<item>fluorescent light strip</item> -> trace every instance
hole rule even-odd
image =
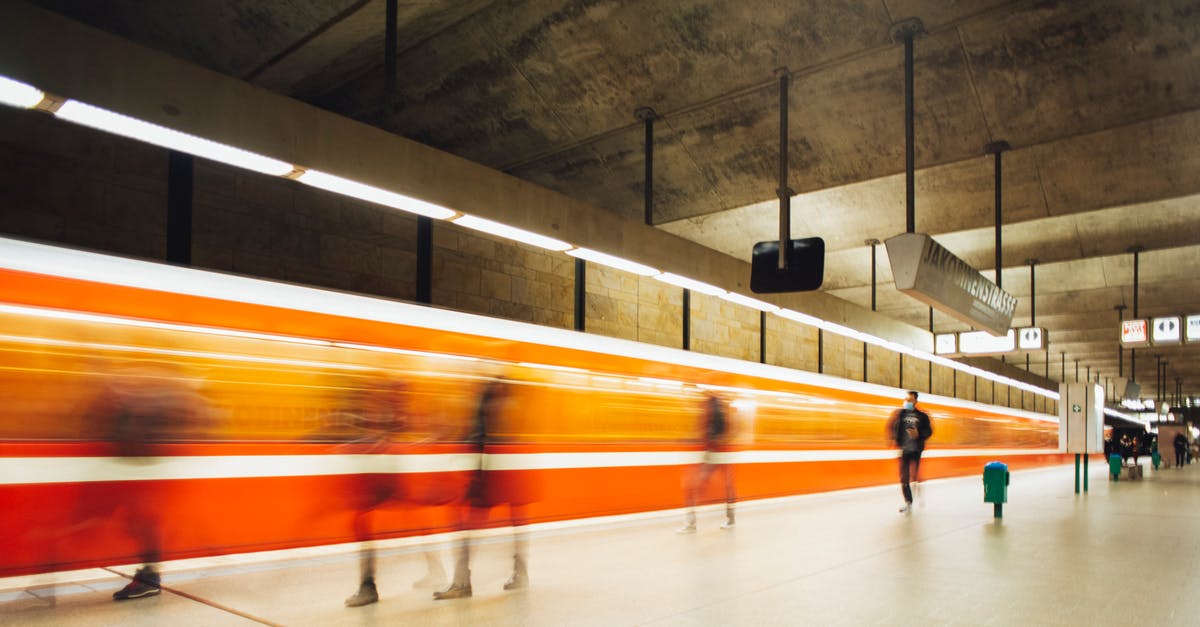
[[[451,221],[458,225],[523,243],[558,252],[563,252],[574,247],[571,244],[555,239],[489,220],[468,215],[464,215]]]
[[[617,269],[644,276],[651,276],[661,273],[657,269],[608,254],[581,247],[566,251],[568,255]]]
[[[769,312],[777,312],[781,309],[778,306],[753,298],[732,292],[726,292],[719,295],[720,298],[738,304],[762,311]]]
[[[44,99],[44,93],[31,85],[0,76],[0,104],[26,109],[34,107]]]
[[[6,313],[56,319],[137,327],[189,332],[252,339],[259,339],[309,345],[330,346],[332,342],[317,339],[243,331],[222,328],[159,322],[99,314],[94,314],[21,306],[0,304],[0,313]]]
[[[723,289],[715,286],[678,275],[670,273],[663,273],[653,277],[656,279],[663,282],[694,291],[710,295],[718,296],[727,292]]]
[[[446,219],[456,215],[453,210],[431,203],[313,169],[308,169],[295,179],[307,185],[328,191],[435,219]]]
[[[59,118],[102,131],[119,135],[216,161],[273,176],[282,176],[296,169],[289,163],[133,118],[74,100],[68,100],[54,113]]]

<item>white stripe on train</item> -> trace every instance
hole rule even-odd
[[[480,457],[470,454],[421,454],[417,455],[250,455],[125,458],[119,457],[0,457],[0,485],[71,483],[115,481],[325,476],[382,473],[400,474],[467,471],[479,468]],[[696,451],[664,451],[660,452],[598,452],[491,454],[484,456],[483,467],[488,470],[539,470],[662,466],[678,466],[701,462],[704,453]],[[713,462],[744,464],[882,460],[896,458],[896,451],[887,449],[854,450],[762,450],[716,453]],[[1009,456],[1050,455],[1061,453],[1056,449],[933,449],[925,452],[927,458],[972,457],[1000,458]]]

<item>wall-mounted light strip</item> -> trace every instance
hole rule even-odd
[[[558,252],[563,252],[574,247],[573,245],[562,241],[489,220],[467,215],[463,215],[451,221],[461,226],[542,248]]]
[[[678,275],[666,272],[652,277],[658,280],[673,285],[694,291],[709,295],[718,296],[725,293],[724,289],[715,286]]]
[[[774,313],[780,311],[780,307],[764,301],[756,299],[732,292],[726,292],[719,295],[720,298],[738,304],[761,311],[770,312]]]
[[[581,247],[566,251],[568,255],[642,276],[651,276],[661,273],[658,269],[594,250]]]
[[[68,100],[54,113],[59,118],[85,126],[201,157],[269,175],[280,176],[291,173],[294,169],[291,164],[255,153],[164,127],[73,100]]]
[[[362,200],[436,219],[446,219],[456,215],[453,210],[434,204],[323,172],[311,169],[304,172],[295,179],[300,182],[317,188]]]
[[[42,102],[45,93],[27,84],[0,76],[0,104],[21,108],[31,108]]]

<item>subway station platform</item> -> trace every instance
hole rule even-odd
[[[899,488],[888,486],[740,504],[736,529],[720,530],[721,509],[702,510],[696,535],[677,535],[683,513],[676,511],[533,527],[530,532],[530,588],[513,593],[502,590],[511,564],[511,539],[504,530],[479,538],[472,559],[474,598],[433,602],[430,589],[412,586],[426,572],[422,552],[434,548],[448,572],[452,565],[452,538],[390,541],[379,548],[378,604],[346,609],[342,601],[357,589],[358,555],[354,545],[164,563],[162,595],[118,603],[110,599],[136,565],[0,580],[0,625],[383,625],[1192,625],[1200,623],[1200,466],[1152,471],[1144,458],[1145,478],[1111,483],[1095,455],[1088,494],[1074,494],[1074,468],[1064,466],[1014,473],[1003,518],[994,520],[992,505],[983,503],[979,476],[932,481],[922,485],[914,512],[899,514]]]

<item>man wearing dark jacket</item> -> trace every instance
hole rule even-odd
[[[926,413],[917,408],[918,392],[908,390],[903,408],[895,410],[888,424],[888,433],[900,450],[900,480],[905,503],[899,512],[904,513],[911,512],[913,497],[910,481],[919,481],[919,472],[920,460],[926,441],[932,434],[931,420]]]

